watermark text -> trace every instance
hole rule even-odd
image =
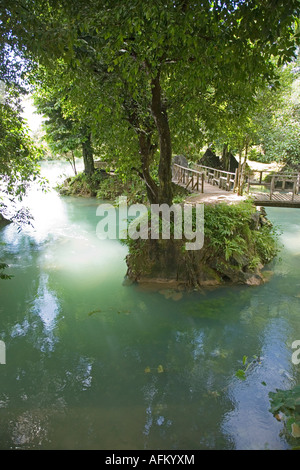
[[[166,204],[151,204],[150,209],[142,204],[127,205],[127,197],[124,196],[119,198],[116,206],[109,204],[101,204],[97,207],[96,214],[102,219],[97,223],[96,232],[99,239],[115,239],[119,238],[124,239],[130,238],[134,240],[139,239],[157,239],[161,238],[167,240],[173,238],[178,240],[182,239],[186,240],[185,247],[188,250],[198,250],[202,248],[204,243],[204,204],[198,203],[193,206],[189,204],[174,204],[170,206]]]
[[[300,340],[295,340],[292,344],[292,349],[295,349],[294,353],[292,355],[292,360],[293,364],[297,365],[300,364]]]
[[[6,364],[6,346],[4,342],[5,341],[0,340],[0,364]]]

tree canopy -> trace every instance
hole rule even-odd
[[[59,73],[59,81],[64,90],[68,87],[62,110],[65,117],[75,112],[88,126],[97,142],[108,149],[114,148],[115,164],[137,172],[144,180],[150,202],[172,203],[171,164],[174,148],[182,149],[190,143],[218,130],[220,116],[232,118],[232,122],[243,121],[256,94],[266,83],[278,87],[278,66],[289,62],[295,57],[299,38],[299,0],[239,0],[191,2],[187,0],[164,0],[146,3],[140,0],[126,0],[121,2],[80,0],[73,1],[49,0],[42,2],[31,0],[19,0],[15,2],[3,2],[0,30],[5,44],[18,48],[26,59],[26,66],[35,69],[42,65],[54,82],[58,80],[53,71],[63,70],[63,74]]]
[[[39,170],[37,163],[39,156],[39,150],[35,147],[18,109],[9,98],[9,94],[0,104],[0,173],[2,177],[2,191],[20,197],[24,194],[28,184],[39,175]]]

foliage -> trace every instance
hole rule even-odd
[[[76,175],[77,176],[67,178],[64,182],[55,188],[63,195],[80,196],[84,196],[95,197],[100,186],[103,182],[105,177],[100,171],[96,171],[91,175],[87,175],[83,172]]]
[[[70,104],[69,96],[70,84],[66,80],[61,67],[54,68],[48,71],[40,66],[40,70],[35,75],[35,80],[39,80],[39,84],[36,88],[34,95],[34,102],[39,113],[44,115],[45,119],[43,125],[45,132],[45,139],[52,152],[59,155],[64,154],[71,164],[76,174],[75,161],[75,155],[82,154],[84,162],[85,172],[90,176],[94,171],[94,151],[92,143],[91,130],[88,119],[85,114],[75,106]]]
[[[81,143],[80,137],[75,129],[76,123],[75,121],[69,118],[65,118],[58,100],[57,101],[53,98],[49,97],[35,96],[35,104],[38,111],[46,117],[43,127],[45,131],[45,138],[50,148],[54,154],[65,154],[73,150],[73,151],[77,149]]]
[[[210,248],[207,256],[212,260],[215,259],[217,264],[218,269],[223,270],[227,267],[231,270],[235,268],[254,273],[273,259],[279,251],[278,233],[277,228],[267,221],[263,216],[256,212],[256,208],[252,204],[250,200],[232,205],[220,204],[205,207],[205,246]]]
[[[0,103],[0,175],[2,176],[3,190],[7,193],[21,197],[25,192],[26,188],[31,181],[36,180],[39,175],[38,161],[40,154],[39,148],[35,147],[27,129],[24,124],[17,110],[5,99],[4,103]]]
[[[277,254],[278,248],[276,233],[276,229],[267,224],[263,225],[259,230],[251,230],[254,220],[253,218],[256,210],[250,201],[232,205],[228,205],[224,203],[212,206],[209,205],[205,206],[205,238],[208,240],[211,247],[213,256],[221,256],[227,261],[232,257],[238,259],[250,255],[255,261],[254,266],[258,264],[258,260],[263,264],[268,263]]]
[[[0,279],[4,280],[11,279],[12,277],[12,275],[9,275],[3,272],[3,271],[9,266],[5,263],[0,262]]]
[[[298,438],[300,437],[300,385],[296,385],[295,387],[289,390],[284,390],[278,389],[274,392],[269,392],[270,402],[271,404],[270,411],[277,419],[281,420],[280,413],[284,415],[288,433],[293,437]]]
[[[254,242],[256,247],[256,251],[261,263],[264,264],[268,264],[280,250],[279,241],[279,234],[278,229],[268,224],[264,224],[259,230],[254,232]]]
[[[61,67],[64,84],[69,84],[65,106],[65,115],[75,107],[77,112],[88,118],[100,143],[112,148],[120,135],[122,140],[116,144],[116,165],[138,172],[145,182],[149,198],[161,202],[171,203],[171,166],[172,144],[177,149],[189,148],[190,141],[202,141],[208,130],[215,128],[220,116],[232,116],[234,123],[242,122],[253,99],[253,94],[265,83],[276,83],[276,62],[283,63],[290,61],[295,54],[298,37],[294,31],[300,4],[295,0],[276,0],[276,7],[270,2],[228,0],[223,2],[204,1],[200,3],[168,0],[161,3],[127,0],[122,3],[48,0],[42,3],[30,0],[24,9],[18,2],[4,2],[0,31],[5,42],[15,44],[28,58],[61,76],[58,72]],[[158,183],[152,179],[151,169],[158,163]],[[120,142],[125,146],[129,151],[121,151]]]
[[[97,199],[114,201],[116,199],[120,196],[127,196],[127,203],[146,203],[147,199],[145,189],[140,178],[134,176],[127,181],[122,179],[118,174],[112,175],[106,174],[104,171],[96,170],[92,176],[88,176],[83,173],[79,173],[77,176],[69,178],[62,184],[57,187],[59,192],[64,195],[71,195],[75,196],[81,195],[98,197]]]
[[[147,198],[145,189],[142,183],[141,179],[135,176],[129,181],[125,181],[121,179],[118,175],[113,176],[115,177],[106,178],[101,184],[97,192],[97,198],[102,199],[114,200],[121,196],[126,196],[128,204],[145,203],[147,202]]]
[[[242,364],[243,368],[237,370],[235,374],[236,377],[242,380],[246,380],[247,375],[246,375],[249,370],[253,369],[257,364],[261,364],[260,358],[256,355],[253,355],[253,357],[251,361],[249,361],[247,356],[245,355],[244,355],[242,360]],[[266,386],[266,383],[262,381],[262,385]]]
[[[274,161],[285,162],[292,164],[299,164],[300,160],[300,77],[299,57],[298,60],[287,67],[282,67],[279,71],[280,85],[274,89],[270,88],[259,92],[257,98],[258,104],[255,110],[254,118],[254,124],[257,130],[256,142],[263,151],[263,155],[259,155],[259,161],[268,162]]]
[[[214,277],[234,279],[238,283],[246,279],[245,275],[249,276],[258,274],[261,268],[272,260],[278,252],[279,248],[276,229],[269,223],[262,221],[251,202],[244,202],[230,205],[222,203],[214,205],[205,205],[204,216],[204,247],[195,253],[196,259],[192,260],[194,255],[185,249],[184,225],[181,231],[182,239],[178,240],[174,235],[176,227],[171,217],[170,226],[170,240],[159,239],[146,243],[146,240],[139,239],[135,240],[128,239],[123,242],[129,247],[130,267],[140,265],[142,259],[146,260],[148,255],[156,244],[161,256],[168,251],[177,253],[175,257],[180,266],[189,266],[188,271],[192,272],[196,265],[203,274],[208,267]],[[193,233],[197,230],[195,209],[193,215]],[[148,231],[151,226],[151,210],[148,214]],[[156,255],[149,255],[149,259],[154,262]],[[162,226],[162,220],[160,220],[160,235]],[[174,272],[178,269],[173,266]]]

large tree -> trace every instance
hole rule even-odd
[[[240,0],[190,2],[186,0],[168,0],[146,3],[140,0],[129,0],[120,2],[102,1],[69,1],[49,0],[41,4],[33,0],[20,0],[13,5],[7,3],[1,28],[8,39],[15,37],[18,44],[26,48],[27,56],[37,59],[46,65],[58,58],[70,66],[75,74],[91,74],[102,83],[112,77],[117,107],[127,105],[127,117],[138,137],[140,157],[140,172],[151,190],[152,202],[172,202],[171,170],[172,148],[172,136],[176,130],[171,128],[170,123],[180,121],[171,119],[178,113],[188,118],[196,113],[196,108],[204,110],[207,96],[220,103],[225,100],[249,98],[263,82],[275,80],[275,67],[273,58],[277,57],[282,62],[289,61],[295,52],[296,45],[294,25],[299,12],[299,2],[295,0]],[[150,167],[156,142],[151,141],[156,136],[159,150],[158,177],[157,183],[151,176]],[[107,97],[99,86],[99,97],[105,104]]]
[[[46,133],[45,138],[49,146],[53,153],[58,154],[58,153],[68,155],[71,151],[74,170],[74,153],[81,148],[84,165],[84,171],[86,175],[91,176],[95,170],[94,163],[94,153],[92,141],[91,131],[88,125],[74,114],[73,116],[65,116],[63,110],[59,97],[54,93],[49,93],[49,88],[46,93],[41,90],[35,96],[34,102],[38,112],[44,116],[44,120],[43,127]]]

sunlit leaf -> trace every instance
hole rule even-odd
[[[239,369],[236,373],[235,375],[237,375],[235,376],[241,379],[244,380],[246,379],[245,371],[241,369]]]

